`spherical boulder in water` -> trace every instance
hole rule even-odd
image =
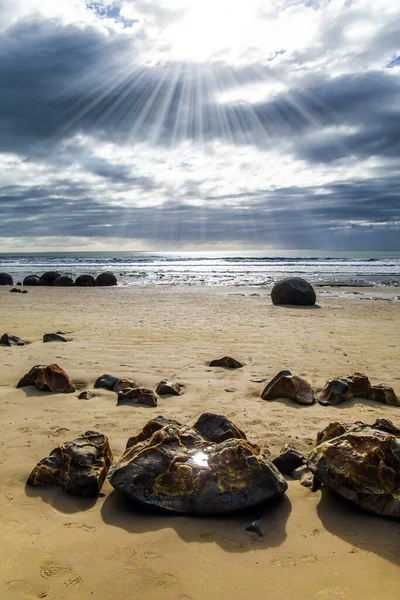
[[[54,286],[73,286],[74,284],[74,282],[72,278],[64,275],[65,276],[60,276],[55,279],[53,283]]]
[[[24,286],[35,286],[39,285],[39,276],[35,275],[31,275],[24,278],[23,283]]]
[[[311,284],[302,278],[294,277],[290,277],[278,281],[274,286],[271,292],[271,298],[274,305],[314,305],[316,301],[316,294]]]
[[[57,278],[61,276],[60,272],[54,271],[49,271],[42,274],[39,280],[39,285],[46,286],[51,286]]]
[[[96,286],[110,286],[117,285],[117,280],[114,274],[110,272],[103,272],[97,276],[96,281],[95,279]]]
[[[0,273],[0,285],[13,285],[13,279],[11,275],[7,273]]]
[[[96,284],[95,278],[91,275],[85,274],[81,274],[83,275],[79,275],[75,281],[75,286],[86,287],[91,286],[95,286]]]

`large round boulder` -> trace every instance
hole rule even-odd
[[[53,286],[61,286],[65,287],[68,286],[73,286],[74,282],[72,278],[68,276],[64,275],[63,275],[56,278],[53,283]]]
[[[75,281],[75,285],[77,286],[86,287],[91,286],[95,286],[96,284],[95,278],[91,275],[87,274],[81,274],[83,275],[79,275]]]
[[[400,519],[400,429],[396,428],[388,419],[378,419],[372,426],[361,422],[349,423],[332,422],[317,436],[317,445],[308,457],[308,467],[319,482],[342,497],[373,513],[383,516]]]
[[[278,281],[274,286],[271,292],[271,298],[274,305],[314,305],[316,301],[316,294],[311,284],[302,278],[296,277],[290,277]]]
[[[96,281],[96,286],[110,286],[117,285],[117,280],[114,274],[110,272],[104,272],[100,274],[96,277],[95,283]]]
[[[23,285],[26,286],[35,286],[39,285],[39,276],[35,275],[30,275],[26,277],[25,277],[23,281]]]
[[[197,425],[190,427],[178,422],[157,418],[156,423],[149,422],[139,436],[131,439],[125,452],[119,461],[110,468],[109,477],[111,485],[133,502],[174,513],[199,514],[226,514],[259,505],[283,495],[287,488],[287,482],[258,446],[252,444],[243,438],[243,433],[232,424],[226,423],[223,427],[224,432],[231,431],[233,436],[218,443],[209,438],[210,417],[215,417],[217,438],[220,438],[222,415],[208,415],[207,420],[207,436],[196,429]],[[240,436],[236,438],[236,430]]]
[[[0,273],[0,285],[13,285],[13,279],[11,275],[7,273]]]
[[[57,278],[61,276],[61,274],[57,271],[48,271],[44,273],[40,277],[39,281],[39,285],[46,286],[51,286]]]

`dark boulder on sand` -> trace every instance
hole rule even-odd
[[[133,380],[126,378],[120,378],[116,383],[113,388],[113,391],[117,393],[121,391],[122,390],[129,388],[139,388],[140,384],[134,380]]]
[[[0,344],[2,345],[13,346],[25,346],[24,341],[20,338],[16,336],[5,333],[1,336],[0,340]]]
[[[153,432],[153,427],[147,427],[135,438],[141,440],[137,444],[129,446],[119,461],[110,468],[109,477],[110,484],[132,502],[143,504],[149,507],[173,513],[216,515],[228,514],[240,510],[263,504],[267,501],[281,497],[287,489],[287,482],[258,446],[252,444],[244,439],[230,438],[220,443],[215,443],[195,429],[176,422],[171,422]]]
[[[316,301],[316,294],[311,284],[302,278],[294,277],[288,277],[277,282],[274,286],[271,292],[271,298],[274,305],[314,305]]]
[[[400,406],[400,400],[396,395],[393,388],[384,384],[372,385],[367,376],[359,373],[355,373],[352,375],[329,380],[321,391],[318,399],[319,403],[326,406],[331,405],[336,406],[352,398],[363,398],[395,406]]]
[[[210,367],[221,367],[231,369],[235,369],[243,367],[243,366],[240,362],[233,358],[228,356],[226,356],[220,359],[216,359],[212,360],[209,364]]]
[[[113,391],[115,386],[118,382],[119,378],[113,376],[108,374],[105,374],[97,378],[94,384],[94,388],[101,388]]]
[[[67,342],[67,339],[60,335],[55,333],[47,333],[43,335],[43,341],[44,343],[53,342]]]
[[[35,275],[32,275],[25,277],[23,281],[23,286],[38,286],[39,284],[39,276]]]
[[[95,282],[96,286],[112,286],[117,285],[117,280],[114,274],[110,272],[103,272],[97,276]]]
[[[383,516],[400,519],[400,430],[387,419],[378,419],[372,426],[360,422],[352,423],[331,423],[318,435],[317,444],[308,459],[308,467],[320,483],[344,498],[373,513]]]
[[[312,405],[315,401],[313,390],[310,384],[302,378],[294,375],[288,370],[282,370],[269,382],[262,392],[261,397],[265,400],[274,400],[280,398],[287,398],[292,400],[301,405]]]
[[[0,285],[13,285],[13,279],[11,275],[7,273],[0,273]]]
[[[87,497],[94,497],[100,492],[113,459],[107,436],[93,431],[87,431],[79,437],[60,445],[51,452],[49,456],[41,460],[32,471],[27,481],[27,485],[33,486],[52,485],[59,486],[69,494]]]
[[[169,394],[178,396],[181,395],[181,388],[180,384],[171,380],[164,379],[157,385],[156,392],[159,395],[167,395]]]
[[[290,445],[284,445],[279,454],[275,459],[271,460],[281,473],[289,475],[299,467],[305,464],[307,460],[306,457]]]
[[[44,273],[43,273],[39,279],[39,285],[44,286],[52,286],[54,282],[57,278],[61,276],[61,274],[57,271],[48,271]]]
[[[68,374],[57,364],[52,364],[47,366],[43,365],[37,365],[31,368],[29,372],[21,378],[17,385],[17,388],[29,386],[35,386],[38,390],[55,392],[56,393],[71,393],[75,391],[75,388]]]
[[[136,404],[150,406],[152,407],[157,406],[157,397],[151,389],[141,387],[129,388],[131,387],[120,390],[118,393],[117,405],[128,404]]]
[[[219,443],[231,438],[242,439],[247,439],[245,433],[224,416],[210,413],[203,413],[192,427],[195,429],[205,437],[211,441]]]
[[[74,286],[74,282],[72,278],[68,276],[64,275],[63,275],[56,278],[53,283],[53,286],[65,287],[70,286]]]
[[[84,274],[80,275],[79,275],[75,281],[75,286],[86,287],[95,286],[96,284],[95,278],[91,275]]]

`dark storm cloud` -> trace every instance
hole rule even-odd
[[[18,186],[3,188],[0,197],[0,237],[21,237],[30,238],[73,235],[87,240],[117,238],[129,240],[146,240],[150,243],[189,242],[215,242],[275,244],[279,247],[320,248],[322,243],[326,249],[355,248],[396,249],[400,230],[400,193],[397,178],[376,179],[372,185],[362,181],[327,186],[322,189],[311,187],[286,187],[272,193],[266,190],[240,197],[242,204],[236,208],[219,205],[211,202],[202,206],[192,206],[179,201],[170,201],[159,207],[129,208],[109,205],[99,200],[93,200],[90,188],[77,188],[65,181],[54,187],[38,187],[28,189]],[[371,198],[365,201],[367,193]]]

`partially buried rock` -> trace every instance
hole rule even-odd
[[[111,467],[109,474],[109,480],[112,486],[125,495],[130,501],[173,513],[202,514],[228,514],[238,510],[252,507],[280,497],[287,490],[287,483],[277,469],[266,457],[260,448],[243,439],[230,438],[220,443],[213,442],[194,428],[172,423],[168,424],[154,432],[151,436],[128,448],[118,462]]]
[[[79,275],[75,281],[75,286],[86,287],[91,287],[96,285],[96,283],[95,279],[92,275],[82,274],[83,275]]]
[[[24,278],[23,283],[24,286],[38,286],[39,284],[39,277],[36,275],[31,275]]]
[[[94,384],[94,388],[101,388],[106,389],[112,391],[119,380],[119,378],[113,376],[108,374],[105,374],[99,377],[98,377]]]
[[[95,282],[96,286],[112,286],[117,285],[117,280],[114,274],[110,272],[103,272],[97,276]]]
[[[298,277],[288,277],[277,282],[274,286],[271,292],[271,298],[274,305],[314,305],[316,301],[316,294],[311,284],[307,281]]]
[[[323,405],[338,405],[347,400],[354,397],[370,398],[371,392],[371,385],[367,376],[359,373],[354,373],[353,375],[346,377],[341,377],[328,381],[320,393],[318,398],[318,402]]]
[[[13,285],[13,279],[11,275],[7,273],[0,273],[0,285]]]
[[[394,406],[400,406],[400,398],[396,395],[394,391],[391,387],[384,384],[375,385],[371,386],[371,399],[375,401]]]
[[[212,441],[218,443],[232,438],[241,439],[247,439],[245,433],[224,416],[210,413],[203,413],[192,427],[200,432],[203,436]]]
[[[126,404],[140,404],[155,407],[153,406],[157,406],[157,398],[152,390],[146,388],[140,387],[135,388],[126,388],[118,392],[118,396],[117,405]]]
[[[52,286],[54,281],[59,277],[62,275],[57,271],[48,271],[44,273],[43,273],[39,279],[39,285],[44,286]]]
[[[243,366],[240,362],[233,358],[228,356],[225,356],[224,358],[212,360],[209,364],[210,367],[222,367],[232,369],[237,369],[242,367]]]
[[[66,338],[58,334],[54,333],[48,333],[43,335],[43,341],[44,343],[51,342],[67,342]]]
[[[281,473],[289,475],[296,469],[306,463],[306,457],[290,445],[285,445],[281,450],[280,454],[276,458],[272,460],[273,463],[278,469]]]
[[[2,345],[13,346],[24,346],[24,341],[20,338],[16,336],[5,333],[1,336],[0,340],[0,344]]]
[[[318,436],[321,441],[311,453],[308,462],[308,466],[317,479],[331,490],[361,507],[378,515],[400,519],[400,430],[388,420],[378,419],[372,426],[359,422],[355,423],[331,424]]]
[[[62,368],[56,364],[52,364],[47,366],[43,365],[36,365],[17,383],[17,388],[25,387],[31,385],[35,386],[38,390],[55,392],[56,393],[71,393],[75,391],[75,388],[70,378]]]
[[[133,380],[126,378],[120,378],[116,383],[113,388],[113,391],[117,393],[122,390],[129,388],[136,388],[141,387],[139,383]]]
[[[261,396],[265,400],[274,400],[280,398],[287,398],[292,400],[301,405],[312,405],[315,401],[313,390],[310,384],[305,380],[297,376],[295,376],[288,370],[283,370],[278,373],[267,385],[264,389]]]
[[[44,485],[55,485],[60,487],[70,494],[86,497],[94,497],[100,492],[113,459],[108,439],[105,435],[92,431],[87,431],[79,437],[60,445],[51,452],[49,456],[41,460],[35,467],[27,480],[27,484],[34,487]]]
[[[94,397],[96,397],[96,395],[93,391],[89,390],[85,390],[78,395],[78,399],[86,399],[84,400],[90,399]]]
[[[22,290],[18,288],[13,288],[9,291],[12,293],[20,293],[25,294],[29,292],[26,290]]]
[[[53,283],[53,286],[66,287],[70,287],[74,285],[74,282],[72,278],[68,276],[64,275],[63,275],[56,278]]]
[[[177,383],[171,380],[170,380],[164,379],[166,380],[163,380],[158,384],[156,389],[156,393],[160,395],[165,395],[170,394],[178,396],[181,395],[181,386]]]

